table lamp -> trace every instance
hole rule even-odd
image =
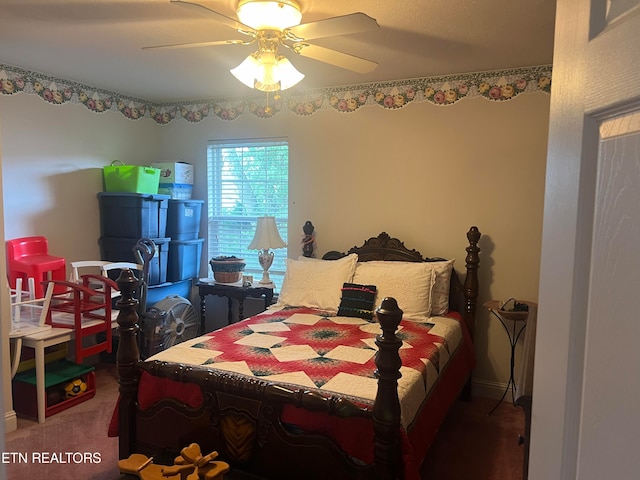
[[[263,277],[258,283],[264,286],[273,284],[269,276],[268,270],[271,266],[274,258],[274,253],[269,249],[282,248],[287,246],[281,237],[278,231],[275,219],[273,216],[258,217],[255,235],[248,248],[254,250],[260,250],[259,255],[259,261],[260,265],[263,269]]]

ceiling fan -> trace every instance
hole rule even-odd
[[[363,13],[355,13],[303,24],[300,6],[295,0],[240,0],[236,12],[239,20],[233,19],[214,10],[211,1],[203,0],[196,2],[177,0],[170,0],[172,4],[177,4],[196,10],[250,38],[243,40],[230,40],[151,46],[142,49],[167,49],[201,47],[220,45],[250,45],[256,43],[258,49],[231,71],[236,78],[249,87],[268,92],[288,89],[305,78],[281,52],[286,49],[296,54],[360,73],[368,73],[377,67],[376,62],[338,51],[309,43],[308,40],[362,32],[378,28],[376,20]]]

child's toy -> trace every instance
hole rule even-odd
[[[230,467],[226,462],[214,461],[219,454],[215,451],[203,457],[198,444],[193,443],[181,450],[181,455],[175,458],[173,466],[153,464],[153,458],[140,454],[132,454],[126,459],[119,460],[118,465],[121,473],[136,476],[143,480],[164,480],[168,479],[177,480],[223,480],[223,474],[229,471]]]

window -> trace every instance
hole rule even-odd
[[[207,166],[208,180],[208,258],[233,255],[246,259],[245,274],[253,275],[256,281],[262,277],[262,270],[258,261],[258,252],[247,248],[253,239],[258,217],[268,215],[275,217],[279,232],[282,238],[287,242],[288,210],[288,143],[282,139],[268,139],[264,140],[251,140],[212,142],[208,144]],[[285,269],[286,249],[275,250],[275,259],[268,273],[277,286],[281,287]]]

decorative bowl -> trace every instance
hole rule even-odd
[[[210,259],[210,265],[216,282],[225,283],[235,283],[241,280],[244,269],[246,265],[244,259],[233,256],[221,256]]]

